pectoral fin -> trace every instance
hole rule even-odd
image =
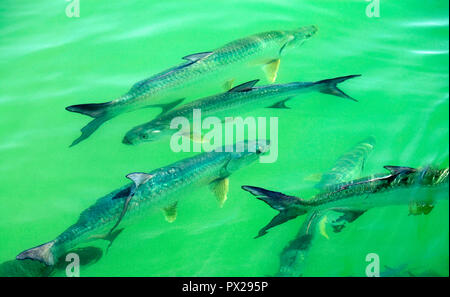
[[[183,102],[185,98],[181,98],[181,99],[176,100],[166,104],[163,104],[149,105],[145,107],[149,108],[158,107],[162,109],[161,113],[157,116],[159,116],[171,110]]]
[[[118,229],[113,232],[109,232],[105,234],[90,235],[89,239],[100,239],[104,240],[109,241],[109,243],[106,249],[106,251],[108,251],[112,244],[118,236],[124,229],[125,228],[120,228],[122,229]]]
[[[409,204],[409,215],[419,215],[423,214],[426,215],[430,213],[434,207],[434,205],[430,203],[426,202],[418,202],[414,201]]]
[[[203,143],[207,142],[207,139],[200,134],[192,132],[192,130],[190,131],[182,132],[181,135],[183,137],[188,138],[194,142],[197,143]]]
[[[290,107],[286,106],[286,102],[292,98],[293,97],[289,97],[287,98],[282,100],[272,105],[267,107],[268,108],[287,109],[290,109]]]
[[[305,181],[314,182],[319,182],[322,178],[323,174],[319,173],[314,173],[309,175],[304,178]]]
[[[214,181],[211,185],[211,190],[212,190],[216,197],[220,207],[222,208],[224,204],[227,199],[227,195],[229,190],[229,180],[228,178],[224,178]]]
[[[272,60],[266,64],[265,64],[263,68],[266,74],[267,80],[271,83],[275,82],[279,68],[280,63],[280,59],[276,59]]]
[[[325,214],[321,220],[320,220],[319,224],[319,228],[320,234],[326,238],[327,239],[329,239],[329,237],[327,233],[326,232],[326,225],[328,221],[328,218]]]
[[[223,87],[226,92],[227,91],[228,91],[233,88],[233,84],[235,79],[231,79],[227,81],[223,84]]]
[[[367,211],[363,210],[359,210],[339,209],[337,208],[332,210],[343,213],[342,215],[331,223],[332,225],[333,231],[336,233],[340,232],[345,227],[347,223],[350,223],[354,221]]]
[[[174,203],[163,209],[163,210],[165,217],[166,221],[170,223],[174,222],[177,216],[177,202]]]

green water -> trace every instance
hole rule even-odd
[[[181,56],[211,50],[235,39],[263,31],[294,28],[315,23],[320,30],[300,48],[289,50],[282,59],[277,82],[310,81],[351,74],[362,74],[362,77],[344,83],[342,88],[358,100],[358,104],[322,94],[312,93],[290,101],[291,110],[268,110],[265,114],[279,117],[279,156],[277,162],[269,164],[256,163],[233,174],[230,179],[229,199],[223,208],[218,207],[215,199],[206,187],[185,195],[179,205],[177,221],[169,225],[159,213],[148,216],[122,232],[108,252],[95,264],[81,268],[81,276],[258,276],[273,275],[278,269],[280,251],[295,235],[304,218],[300,217],[275,228],[262,238],[252,239],[276,212],[239,188],[244,184],[260,186],[306,197],[314,194],[309,176],[329,170],[338,156],[356,142],[370,135],[377,138],[377,146],[365,165],[364,174],[382,172],[383,165],[423,166],[429,164],[448,167],[449,143],[449,26],[447,1],[380,1],[380,18],[368,18],[365,12],[368,3],[362,0],[180,1],[130,1],[80,0],[80,18],[68,18],[65,13],[67,2],[60,0],[23,1],[1,0],[0,5],[0,211],[0,262],[10,261],[23,250],[51,240],[76,221],[80,213],[98,198],[127,183],[125,174],[136,171],[149,171],[192,155],[172,152],[166,142],[129,146],[120,143],[124,133],[134,126],[149,120],[157,114],[157,110],[145,109],[122,115],[108,122],[89,139],[72,148],[68,147],[88,121],[87,117],[65,111],[66,105],[107,101],[125,93],[135,82],[179,63]],[[313,243],[304,276],[364,276],[367,253],[378,253],[382,266],[399,267],[406,264],[416,275],[426,270],[441,276],[449,276],[449,206],[447,200],[438,203],[430,214],[425,216],[408,216],[407,205],[373,209],[339,233],[327,239],[320,237]],[[107,242],[94,242],[95,246],[106,248]]]

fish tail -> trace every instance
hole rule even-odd
[[[55,240],[49,242],[30,249],[26,250],[22,252],[18,255],[16,257],[17,260],[23,260],[28,259],[37,260],[46,264],[47,265],[51,266],[55,264],[55,257],[51,249],[55,243]]]
[[[112,113],[108,112],[108,108],[111,106],[111,102],[104,103],[84,104],[73,105],[66,107],[66,110],[86,115],[95,118],[81,129],[82,135],[74,141],[70,146],[71,147],[86,139],[92,134],[105,122],[115,116]]]
[[[266,234],[268,230],[278,225],[282,224],[299,216],[307,213],[311,209],[307,205],[305,201],[297,197],[289,196],[279,192],[276,192],[257,187],[249,186],[242,186],[242,188],[266,203],[271,207],[279,212],[267,225],[260,230],[258,234],[255,238],[261,237]]]
[[[95,118],[103,117],[106,113],[109,106],[111,105],[109,101],[105,103],[81,104],[77,105],[72,105],[65,108],[67,111],[74,112],[82,114]]]
[[[328,94],[348,99],[356,102],[358,101],[345,93],[340,89],[337,86],[337,84],[341,83],[349,79],[361,76],[361,75],[357,74],[359,75],[351,75],[345,76],[329,79],[327,79],[315,82],[315,84],[319,86],[319,91],[322,93]]]
[[[106,116],[103,117],[95,118],[80,130],[82,132],[81,136],[74,140],[70,146],[68,147],[71,147],[77,144],[86,139],[96,131],[100,126],[111,118],[112,117]]]

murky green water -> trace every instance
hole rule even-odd
[[[364,174],[383,172],[382,166],[390,164],[417,167],[431,164],[448,168],[449,152],[449,47],[448,1],[380,1],[380,18],[368,18],[365,12],[368,3],[362,0],[192,1],[80,1],[80,18],[68,18],[65,13],[67,2],[62,0],[20,1],[2,0],[0,4],[0,176],[0,262],[10,261],[23,250],[51,240],[76,221],[80,213],[98,198],[127,183],[125,174],[136,171],[149,171],[192,155],[172,152],[166,142],[127,146],[121,143],[124,133],[134,126],[149,120],[159,112],[155,109],[144,109],[123,115],[108,122],[88,140],[72,148],[68,147],[88,121],[87,117],[65,111],[66,105],[108,101],[124,93],[137,81],[179,63],[182,56],[213,49],[235,39],[263,31],[294,28],[315,23],[320,31],[301,47],[287,52],[281,62],[277,82],[310,81],[351,74],[362,74],[362,77],[347,82],[341,87],[358,100],[358,104],[314,92],[290,101],[291,110],[267,110],[264,114],[279,117],[279,156],[277,162],[270,164],[256,163],[233,174],[230,179],[229,200],[221,209],[206,186],[184,196],[179,205],[177,221],[169,225],[160,214],[150,215],[123,231],[108,252],[96,264],[81,267],[81,276],[258,276],[273,275],[278,269],[280,251],[295,235],[303,220],[301,217],[281,225],[262,238],[252,239],[276,212],[239,188],[244,184],[260,186],[306,197],[314,194],[309,176],[326,171],[341,153],[370,134],[377,138],[377,146],[365,165]],[[408,216],[408,205],[373,209],[338,234],[331,234],[330,239],[319,237],[312,246],[304,276],[363,276],[367,263],[364,259],[368,253],[378,253],[382,267],[405,267],[414,274],[449,275],[449,207],[448,200],[439,202],[427,216]],[[108,243],[97,241],[93,245],[105,249]],[[207,93],[211,86],[199,86]]]

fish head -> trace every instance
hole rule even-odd
[[[230,174],[236,171],[241,168],[246,166],[256,161],[262,155],[269,151],[270,145],[270,141],[266,140],[259,140],[257,141],[245,141],[239,142],[229,148],[225,147],[225,151],[231,151],[229,154],[229,158],[225,168],[228,174]]]
[[[311,26],[306,26],[298,28],[298,29],[286,31],[284,33],[285,38],[283,42],[284,42],[280,50],[280,54],[285,48],[296,47],[302,45],[306,40],[315,35],[315,34],[318,30],[317,26],[313,25],[309,25]]]
[[[136,127],[127,132],[122,141],[124,144],[131,145],[136,145],[145,142],[152,142],[160,139],[168,135],[172,132],[164,123],[160,122],[151,122]]]

